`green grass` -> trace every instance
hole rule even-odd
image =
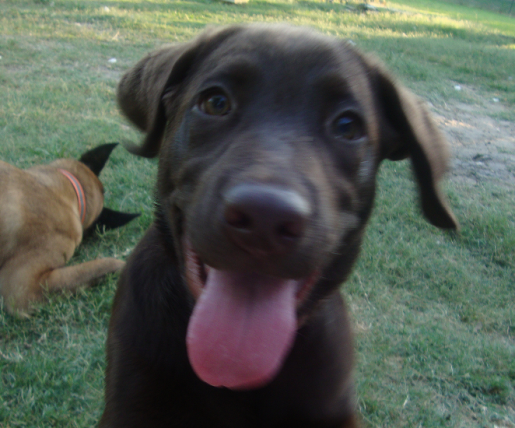
[[[482,9],[462,7],[458,1],[400,0],[387,3],[387,10],[365,14],[350,12],[346,4],[314,1],[257,1],[235,6],[214,1],[124,0],[2,0],[0,10],[0,158],[23,168],[64,156],[76,157],[97,144],[124,139],[137,140],[141,138],[118,113],[114,93],[120,74],[152,48],[171,41],[188,39],[207,24],[259,21],[272,22],[281,21],[316,27],[326,33],[353,39],[361,48],[379,55],[405,84],[436,106],[499,98],[505,120],[515,121],[515,20],[484,1],[469,2]],[[459,234],[446,234],[427,225],[416,208],[416,192],[407,163],[385,163],[380,176],[376,206],[358,266],[343,289],[355,321],[358,360],[356,374],[358,405],[366,427],[515,427],[515,190],[492,180],[475,183],[449,182],[446,190],[463,228]],[[15,320],[0,310],[0,427],[94,427],[102,409],[105,334],[117,278],[113,275],[97,287],[74,296],[55,295],[28,321]],[[134,158],[118,147],[102,174],[109,208],[143,212],[141,217],[126,227],[86,241],[74,256],[72,264],[102,256],[126,257],[151,222],[155,162]],[[453,90],[457,83],[474,89],[474,95]]]
[[[512,0],[442,0],[446,2],[462,6],[463,5],[475,8],[483,9],[506,14],[515,13],[515,8]]]
[[[500,195],[500,203],[492,201],[493,189],[488,186],[477,189],[478,194],[462,193],[466,188],[448,189],[462,225],[461,234],[446,234],[431,228],[425,224],[405,195],[409,170],[403,163],[386,167],[380,178],[380,193],[375,214],[369,227],[362,255],[352,279],[345,287],[353,315],[357,321],[359,365],[357,376],[360,407],[369,426],[380,427],[400,426],[461,427],[512,426],[515,421],[515,348],[514,337],[515,245],[513,229],[515,216],[505,211],[513,206],[514,191]]]

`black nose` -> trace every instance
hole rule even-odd
[[[224,225],[226,233],[233,242],[241,248],[256,256],[265,256],[273,254],[283,254],[291,251],[304,235],[307,222],[311,213],[311,208],[309,202],[297,192],[283,189],[270,185],[248,184],[240,184],[229,189],[224,196]]]

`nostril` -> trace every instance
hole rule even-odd
[[[234,228],[239,229],[243,229],[250,230],[253,226],[253,222],[251,216],[242,211],[234,207],[230,206],[225,209],[225,220],[228,225]]]
[[[298,238],[302,236],[304,231],[304,221],[300,220],[296,221],[291,221],[282,223],[277,226],[276,231],[277,237],[281,238],[293,240]]]

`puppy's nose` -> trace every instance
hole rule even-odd
[[[229,189],[224,196],[224,225],[227,235],[234,243],[254,256],[265,256],[273,254],[283,254],[292,250],[304,235],[307,223],[311,213],[311,207],[308,201],[297,192],[283,189],[270,185],[248,184],[239,184]]]

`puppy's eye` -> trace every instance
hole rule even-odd
[[[352,141],[360,139],[365,134],[363,124],[359,117],[353,114],[349,113],[345,113],[337,118],[333,123],[333,131],[335,135],[339,138]]]
[[[224,93],[220,92],[209,92],[199,100],[199,107],[204,113],[215,116],[220,116],[225,115],[229,113],[231,109],[231,105],[228,97]]]

